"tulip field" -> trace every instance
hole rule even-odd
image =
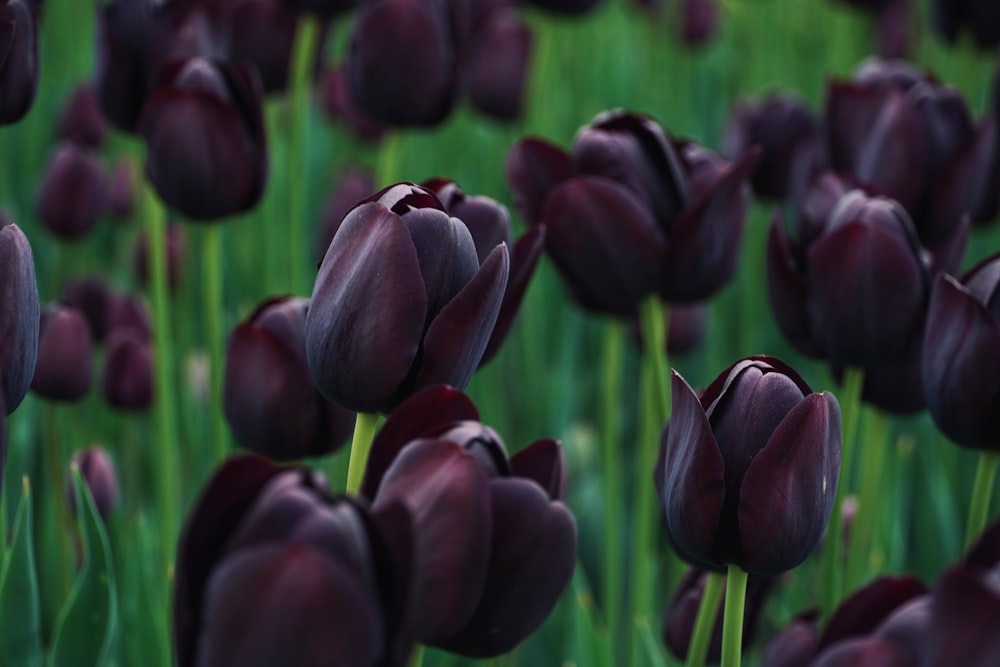
[[[1000,667],[1000,313],[1000,2],[986,0],[0,0],[0,667],[703,667]]]

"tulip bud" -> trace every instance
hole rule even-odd
[[[286,88],[293,44],[299,21],[299,14],[288,5],[280,0],[237,0],[226,7],[228,24],[231,30],[231,44],[230,49],[232,62],[252,62],[259,72],[264,93],[280,92]]]
[[[130,411],[146,411],[152,403],[153,393],[153,359],[149,336],[143,331],[134,327],[121,327],[113,330],[108,338],[106,347],[102,385],[102,394],[110,406],[123,410]]]
[[[57,134],[60,139],[95,149],[102,145],[108,132],[108,126],[97,100],[93,87],[88,84],[77,86],[65,103],[57,121]]]
[[[38,362],[31,385],[32,391],[45,398],[57,401],[76,401],[82,398],[90,388],[92,373],[92,340],[89,327],[81,312],[72,307],[58,304],[48,304],[41,310],[39,327]]]
[[[143,109],[139,130],[147,142],[146,173],[165,203],[187,217],[196,220],[212,220],[244,212],[257,204],[263,192],[267,171],[266,144],[262,116],[259,77],[249,68],[201,58],[193,58],[173,65],[165,77],[165,82],[151,94]],[[212,160],[205,159],[206,149],[210,145]]]
[[[471,105],[484,114],[501,121],[513,121],[521,117],[526,78],[532,51],[532,37],[529,27],[513,9],[504,7],[494,11],[484,18],[470,38],[468,52],[464,67],[466,85]]]
[[[109,216],[116,221],[127,220],[132,214],[135,195],[135,186],[132,165],[127,159],[121,159],[114,166],[108,187],[107,198],[107,208]]]
[[[795,567],[811,553],[823,533],[831,512],[839,476],[841,440],[840,410],[837,401],[830,393],[814,394],[796,372],[775,358],[753,357],[739,361],[721,374],[699,397],[675,371],[672,383],[673,409],[663,434],[656,482],[668,536],[681,557],[697,567],[720,572],[732,563],[753,575],[771,577]]]
[[[536,138],[527,138],[516,142],[509,151],[506,162],[506,178],[513,195],[514,205],[526,223],[533,226],[542,222],[542,216],[547,197],[556,185],[569,178],[573,173],[572,159],[564,150],[544,140]]]
[[[113,296],[112,289],[101,277],[94,275],[73,281],[65,286],[60,299],[62,303],[78,310],[84,317],[89,327],[92,339],[96,342],[103,341],[109,330],[108,324],[110,305]]]
[[[719,23],[718,10],[714,0],[683,0],[680,7],[681,16],[680,24],[681,28],[681,38],[686,45],[692,47],[699,47],[708,43],[717,32]]]
[[[37,197],[38,216],[47,229],[61,239],[68,240],[80,239],[94,228],[105,211],[107,196],[107,188],[105,167],[99,155],[90,149],[68,142],[63,142],[56,147],[47,163]]]
[[[186,252],[187,240],[185,231],[182,225],[172,222],[167,226],[165,243],[166,249],[167,281],[168,286],[171,291],[176,291],[180,283],[181,277],[181,268]],[[150,267],[149,256],[149,240],[145,228],[139,235],[134,251],[134,262],[135,272],[140,283],[144,285],[148,284]]]
[[[333,190],[325,203],[318,231],[316,247],[317,251],[317,263],[321,263],[332,240],[347,214],[360,202],[371,195],[376,190],[372,175],[366,171],[360,170],[349,170],[338,178]]]
[[[239,444],[249,450],[277,461],[289,461],[328,454],[343,445],[353,430],[355,415],[347,410],[327,401],[314,386],[306,363],[304,331],[308,301],[304,299],[278,298],[263,303],[247,321],[237,326],[229,339],[223,389],[223,405],[226,418]]]
[[[365,141],[374,142],[381,139],[385,131],[383,125],[366,115],[357,105],[346,68],[341,66],[330,69],[325,75],[323,82],[323,109],[331,120],[341,122],[359,138]]]
[[[71,460],[70,469],[78,468],[81,476],[93,498],[97,511],[103,519],[107,519],[110,514],[119,504],[120,494],[117,474],[112,460],[104,449],[95,445],[74,453]],[[67,497],[70,509],[75,515],[77,511],[75,486],[72,474],[67,477]]]
[[[5,410],[0,412],[7,416],[17,408],[30,386],[35,371],[39,342],[39,300],[33,258],[30,244],[18,226],[9,223],[0,213],[0,398]]]
[[[818,633],[817,620],[818,614],[813,611],[796,616],[774,637],[764,649],[761,659],[761,667],[808,667],[817,650]]]
[[[25,116],[33,103],[36,94],[39,72],[37,25],[35,16],[26,0],[5,0],[0,6],[0,25],[4,26],[0,34],[0,53],[4,54],[0,62],[0,125],[13,124]]]
[[[410,394],[431,384],[445,383],[464,388],[479,363],[496,321],[508,277],[509,255],[505,244],[495,248],[480,266],[470,231],[460,220],[450,217],[433,193],[414,185],[403,183],[388,187],[358,205],[348,214],[329,247],[314,286],[305,328],[306,354],[312,378],[325,396],[349,409],[365,412],[389,410]]]

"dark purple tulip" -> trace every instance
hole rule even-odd
[[[40,312],[38,359],[30,389],[38,395],[51,400],[71,402],[81,399],[88,391],[91,385],[93,346],[89,325],[81,312],[72,307],[59,304],[47,304]]]
[[[147,303],[141,295],[113,292],[108,308],[107,319],[108,332],[123,328],[131,328],[140,332],[148,338],[152,338],[152,323]]]
[[[926,408],[926,402],[923,391],[922,380],[922,367],[919,358],[897,365],[880,365],[866,369],[863,380],[862,401],[875,407],[887,414],[904,415],[918,413]],[[843,379],[843,367],[834,366],[833,371],[839,382]]]
[[[98,148],[103,144],[108,132],[108,124],[101,110],[95,94],[94,88],[88,84],[82,84],[76,88],[66,100],[58,118],[56,131],[59,138],[92,148]]]
[[[127,220],[132,214],[135,196],[135,188],[133,171],[131,163],[126,159],[122,159],[114,164],[111,174],[107,192],[107,213],[113,220],[120,221]]]
[[[796,616],[773,638],[765,648],[761,657],[761,667],[808,667],[817,650],[819,630],[817,621],[818,615],[814,610]]]
[[[262,195],[267,175],[267,159],[259,78],[252,69],[202,58],[194,58],[173,65],[165,83],[151,94],[143,109],[139,130],[147,143],[146,173],[166,205],[193,220],[214,220],[246,211],[256,205]]]
[[[226,418],[238,443],[246,449],[276,461],[289,461],[324,455],[342,446],[353,430],[355,415],[347,410],[327,401],[314,386],[306,363],[304,333],[308,300],[284,297],[265,301],[249,318],[234,329],[228,344],[223,390],[223,405]]]
[[[680,7],[680,33],[682,41],[688,46],[693,47],[703,46],[710,42],[718,31],[719,13],[715,0],[682,0]]]
[[[121,410],[141,412],[147,410],[152,403],[154,392],[153,382],[154,378],[153,354],[148,333],[136,327],[121,327],[113,330],[107,338],[102,383],[102,393],[108,404]]]
[[[36,205],[39,218],[48,230],[63,240],[77,240],[89,233],[97,224],[105,211],[107,200],[107,177],[106,170],[100,155],[91,149],[69,142],[61,142],[51,153],[38,190]]]
[[[992,0],[935,0],[933,7],[934,26],[938,34],[950,43],[954,43],[961,32],[966,30],[970,32],[977,46],[983,49],[993,49],[1000,44],[1000,7]]]
[[[76,465],[79,469],[80,474],[90,492],[100,516],[105,519],[115,510],[119,503],[120,497],[118,478],[114,464],[107,452],[99,446],[94,445],[73,454],[70,465]],[[71,474],[67,477],[67,485],[66,494],[71,511],[75,514],[77,510],[75,488],[73,478]]]
[[[835,644],[846,640],[865,636],[875,633],[892,615],[895,611],[911,601],[921,598],[927,593],[927,586],[917,578],[910,576],[888,576],[880,578],[857,590],[840,604],[827,621],[825,628],[819,640],[818,649],[822,651]]]
[[[699,397],[675,371],[672,383],[673,408],[670,420],[664,430],[656,478],[667,534],[680,556],[697,567],[718,571],[733,563],[753,575],[772,577],[797,566],[812,552],[827,525],[839,477],[841,438],[840,410],[836,398],[827,392],[815,394],[794,370],[772,357],[753,357],[741,360],[725,371]]]
[[[99,276],[94,275],[83,278],[70,283],[64,288],[61,298],[61,302],[78,310],[82,313],[88,324],[94,342],[101,342],[114,327],[112,320],[112,312],[116,309],[115,301],[123,298]]]
[[[564,150],[540,138],[529,137],[518,141],[509,151],[506,162],[506,178],[513,195],[514,206],[528,225],[536,225],[541,223],[546,200],[549,194],[556,185],[570,178],[573,174],[573,166],[571,158]]]
[[[568,15],[572,16],[585,14],[595,9],[605,1],[603,0],[520,0],[525,4],[534,6],[551,13],[561,15]]]
[[[331,120],[341,122],[359,138],[366,141],[379,141],[385,132],[385,127],[365,114],[357,106],[349,79],[349,75],[344,66],[339,66],[327,71],[323,79],[323,109]]]
[[[440,202],[429,190],[404,182],[389,187],[365,200],[348,214],[329,247],[316,280],[306,321],[306,352],[311,375],[322,393],[342,406],[361,412],[388,411],[419,388],[442,383],[464,388],[479,363],[494,328],[508,278],[509,252],[505,244],[495,247],[480,265],[473,239],[465,223],[448,215]]]
[[[911,34],[911,0],[889,0],[888,4],[879,14],[877,18],[878,28],[879,54],[885,58],[901,58],[906,57],[910,50]]]
[[[935,281],[928,314],[923,353],[923,386],[929,410],[938,428],[957,444],[965,447],[997,450],[1000,446],[1000,288],[1000,255],[993,255],[969,271],[960,281],[948,275],[938,275]]]
[[[299,23],[299,13],[282,0],[237,0],[226,5],[226,21],[230,29],[230,55],[232,62],[252,62],[259,72],[264,94],[282,91],[286,88],[294,39]]]
[[[352,34],[347,64],[354,100],[363,112],[378,122],[393,126],[432,126],[442,122],[451,110],[456,96],[457,56],[450,14],[444,0],[368,0],[359,8]]]
[[[818,135],[818,123],[814,115],[800,99],[790,94],[775,93],[758,100],[748,100],[739,103],[732,114],[723,139],[723,151],[731,158],[736,159],[755,145],[761,147],[760,158],[750,180],[757,196],[782,199],[791,191],[790,185],[806,154],[810,151]]]
[[[465,84],[470,102],[475,109],[490,117],[503,121],[514,121],[521,117],[527,75],[532,53],[532,35],[528,26],[516,11],[509,7],[499,7],[485,17],[471,35],[463,61]]]
[[[510,331],[543,248],[544,240],[544,226],[534,226],[513,242],[510,216],[507,208],[495,200],[485,196],[467,196],[454,182],[443,179],[434,179],[423,184],[438,196],[448,213],[464,222],[472,235],[480,263],[484,262],[493,248],[502,242],[512,249],[510,261],[510,272],[496,324],[479,365],[484,365],[494,357]]]
[[[0,4],[0,66],[0,126],[17,122],[27,114],[34,100],[39,76],[38,41],[36,19],[28,3],[24,0],[3,0]]]
[[[172,291],[176,291],[180,284],[182,273],[181,269],[186,253],[187,242],[186,233],[183,226],[172,221],[166,228],[166,237],[167,279],[168,288]],[[149,241],[147,232],[144,228],[138,236],[134,252],[134,264],[136,276],[141,284],[146,285],[150,275],[149,256]]]
[[[349,12],[359,5],[362,0],[281,0],[286,4],[298,12],[303,12],[313,14],[328,19]]]
[[[778,215],[773,219],[768,244],[768,287],[775,316],[784,334],[801,352],[840,364],[866,368],[907,363],[918,358],[934,260],[921,245],[908,215],[897,202],[880,197],[869,197],[857,189],[840,197],[820,230],[805,226],[791,238]],[[954,234],[964,233],[966,227],[959,227]]]
[[[668,353],[671,357],[686,354],[700,345],[705,338],[708,322],[707,306],[703,303],[695,303],[691,304],[677,304],[670,308],[666,343]]]
[[[230,458],[208,483],[185,526],[178,549],[173,612],[175,653],[179,667],[205,667],[226,664],[260,667],[279,664],[297,667],[331,664],[364,667],[404,667],[412,642],[406,613],[410,606],[412,544],[409,516],[398,504],[375,512],[349,498],[332,498],[318,474],[304,469],[282,469],[254,456]]]
[[[576,555],[576,523],[561,499],[564,473],[560,445],[554,440],[539,440],[509,459],[498,434],[477,421],[476,410],[466,396],[452,389],[439,386],[426,389],[399,406],[374,441],[361,492],[372,499],[376,510],[389,502],[402,501],[414,517],[416,592],[416,636],[419,641],[470,657],[493,657],[512,649],[538,627],[550,613],[572,576]]]
[[[368,171],[351,169],[338,177],[324,206],[317,237],[316,249],[317,263],[321,263],[332,240],[346,216],[358,203],[371,196],[376,190],[373,177]]]
[[[32,251],[29,242],[18,226],[11,223],[0,213],[0,402],[6,407],[0,414],[9,415],[17,408],[29,388],[35,371],[39,340],[40,309]]]

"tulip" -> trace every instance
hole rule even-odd
[[[514,206],[529,225],[536,225],[542,222],[542,216],[547,196],[556,185],[570,178],[573,174],[572,160],[566,152],[557,146],[539,138],[529,137],[514,144],[508,154],[505,167],[507,181],[513,195]]]
[[[276,461],[287,461],[324,455],[342,446],[354,427],[354,414],[326,400],[313,385],[305,358],[304,329],[308,303],[305,299],[278,298],[265,301],[247,320],[236,327],[229,340],[223,387],[223,405],[226,418],[238,442],[247,449]]]
[[[165,83],[151,94],[143,109],[138,129],[147,142],[146,174],[167,205],[193,220],[212,220],[244,212],[257,204],[263,192],[267,171],[266,144],[262,118],[260,81],[252,69],[200,58],[193,58],[173,65]]]
[[[372,175],[368,171],[351,169],[345,172],[338,178],[329,197],[325,203],[318,231],[316,247],[317,251],[317,263],[321,263],[332,240],[347,214],[360,202],[376,191]]]
[[[40,318],[38,290],[31,247],[20,228],[10,223],[0,214],[0,399],[5,409],[0,414],[8,415],[16,409],[27,392],[34,375],[38,351]]]
[[[682,0],[680,7],[680,34],[683,41],[688,47],[699,47],[705,45],[714,37],[718,30],[719,18],[719,11],[714,0]]]
[[[366,115],[357,105],[349,79],[349,74],[344,66],[330,69],[325,75],[323,82],[323,109],[328,117],[332,120],[341,122],[359,138],[365,141],[373,142],[381,139],[385,131],[384,126]]]
[[[185,257],[187,244],[186,232],[181,225],[174,223],[169,223],[166,230],[166,263],[168,288],[172,291],[176,291],[180,285],[181,277],[181,268]],[[140,234],[135,245],[133,262],[136,275],[140,283],[144,285],[148,284],[150,272],[149,249],[149,239],[145,229]]]
[[[453,106],[456,94],[457,56],[450,15],[446,5],[441,0],[369,0],[359,8],[352,34],[347,64],[354,99],[360,109],[377,122],[395,126],[433,126],[444,120]]]
[[[955,42],[961,30],[969,30],[976,45],[983,49],[993,49],[1000,44],[1000,6],[990,0],[935,0],[933,7],[934,26],[939,35],[951,44]]]
[[[675,371],[672,382],[673,409],[661,440],[661,451],[656,480],[668,536],[682,558],[696,566],[717,572],[733,564],[752,575],[770,577],[796,567],[811,553],[822,535],[831,512],[839,476],[841,440],[840,412],[836,399],[829,393],[814,394],[794,370],[774,358],[754,357],[741,360],[725,371],[699,397]]]
[[[366,667],[404,667],[412,642],[409,622],[412,548],[409,517],[398,504],[375,512],[348,498],[332,498],[317,474],[304,469],[280,469],[257,457],[243,456],[228,460],[208,483],[186,524],[178,547],[173,610],[175,653],[179,667],[237,664],[252,667],[280,664],[298,667],[324,664]]]
[[[935,280],[928,316],[923,352],[923,386],[929,410],[938,428],[956,443],[964,447],[995,451],[1000,450],[1000,398],[1000,298],[1000,255],[993,255],[966,273],[960,281],[949,275],[939,274]]]
[[[532,52],[532,36],[528,26],[512,8],[500,7],[482,19],[470,38],[464,66],[465,83],[470,102],[475,109],[486,115],[501,121],[513,121],[521,117],[526,79]]]
[[[34,100],[37,88],[39,69],[37,25],[35,16],[26,0],[3,0],[0,4],[0,25],[4,26],[0,34],[0,53],[4,54],[0,60],[0,125],[14,124],[27,114]]]
[[[761,667],[808,667],[817,650],[818,633],[817,620],[818,615],[814,610],[796,616],[773,638],[765,648],[761,657]]]
[[[79,470],[80,474],[92,497],[96,508],[100,516],[105,519],[115,510],[119,503],[120,497],[118,478],[113,461],[104,449],[97,445],[75,452],[71,459],[71,470],[75,465]],[[71,473],[67,478],[67,497],[70,508],[73,513],[77,512],[76,501],[75,484]]]
[[[132,215],[135,189],[133,172],[131,163],[125,158],[115,163],[113,167],[107,194],[107,210],[110,217],[116,221],[126,220]]]
[[[153,393],[153,356],[148,333],[135,327],[121,327],[113,330],[108,337],[106,346],[102,384],[102,394],[110,406],[123,410],[130,411],[146,411],[152,403]]]
[[[30,387],[35,393],[50,400],[72,402],[80,399],[89,391],[92,375],[92,340],[89,327],[82,313],[75,308],[58,304],[49,304],[42,309],[40,315],[38,350],[38,363]]]
[[[98,223],[105,210],[107,199],[107,188],[105,167],[99,154],[90,149],[68,142],[63,142],[54,149],[47,163],[37,197],[37,209],[39,218],[49,231],[64,240],[77,240],[89,233]]]
[[[539,440],[509,459],[498,433],[478,422],[476,410],[467,397],[452,389],[438,386],[421,391],[399,406],[374,441],[361,492],[372,500],[375,511],[389,503],[401,501],[414,516],[415,572],[416,637],[419,641],[470,657],[492,657],[508,651],[534,631],[550,613],[571,579],[576,557],[576,529],[574,519],[561,500],[564,473],[559,443],[552,440]]]
[[[418,389],[442,382],[464,388],[478,364],[491,336],[507,283],[509,260],[506,244],[498,245],[480,265],[471,233],[462,221],[448,216],[439,200],[426,189],[404,183],[391,186],[363,201],[348,214],[329,247],[316,280],[305,325],[306,355],[313,380],[326,398],[358,412],[388,411]]]
[[[328,19],[333,18],[341,14],[349,12],[359,4],[361,0],[281,0],[287,5],[299,12],[303,12],[313,14]]]
[[[108,125],[98,103],[93,86],[85,84],[77,87],[66,101],[58,118],[56,132],[60,139],[70,141],[82,146],[98,149],[103,144],[108,132]]]
[[[264,94],[283,91],[287,85],[293,43],[299,22],[299,15],[290,5],[279,0],[237,0],[226,7],[226,21],[230,27],[231,38],[230,55],[232,62],[251,62],[258,69]]]

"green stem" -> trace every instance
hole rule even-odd
[[[155,393],[153,410],[155,417],[157,440],[155,451],[157,523],[160,528],[164,568],[169,572],[172,568],[175,541],[179,528],[180,494],[180,481],[178,473],[178,439],[176,429],[177,420],[174,356],[174,342],[171,319],[168,303],[166,237],[166,212],[150,185],[145,190],[145,204],[150,252],[151,279],[150,284],[155,336],[154,344],[155,354]]]
[[[401,152],[402,134],[399,130],[390,130],[383,139],[378,154],[375,177],[376,188],[381,189],[397,182]]]
[[[705,664],[708,653],[710,641],[715,624],[725,582],[725,575],[713,572],[708,574],[698,612],[689,645],[685,667],[701,667]]]
[[[319,18],[310,14],[303,14],[296,32],[290,71],[291,110],[289,121],[288,161],[287,168],[287,190],[289,198],[289,289],[296,294],[300,291],[299,275],[304,275],[302,267],[309,265],[305,244],[306,206],[309,194],[307,160],[307,150],[310,125],[309,104],[312,75],[314,68],[320,29]]]
[[[279,294],[285,292],[282,286],[285,273],[284,260],[288,257],[289,253],[286,247],[287,235],[285,229],[281,225],[267,224],[264,228],[264,234],[258,236],[258,240],[263,244],[259,249],[263,258],[263,269],[265,288],[262,294]],[[279,137],[283,131],[281,119],[282,111],[282,99],[265,100],[264,107],[267,137]],[[271,179],[264,194],[263,208],[265,220],[280,220],[282,215],[280,193]],[[275,171],[284,167],[284,165],[272,164],[271,169]],[[272,159],[277,160],[278,155]]]
[[[670,386],[668,376],[668,363],[666,345],[666,333],[668,325],[669,308],[655,295],[646,299],[640,306],[640,314],[644,345],[644,352],[652,370],[653,388],[655,399],[656,417],[663,425],[670,416],[671,406]]]
[[[424,645],[421,644],[417,644],[412,653],[409,663],[409,667],[422,667],[425,649]]]
[[[1000,457],[1000,453],[993,451],[983,450],[980,455],[979,463],[973,488],[966,534],[966,547],[970,546],[982,532],[987,522],[990,499]]]
[[[861,405],[861,396],[864,379],[864,370],[859,368],[848,367],[844,372],[840,404],[842,416],[842,443],[841,471],[834,503],[834,512],[826,533],[827,537],[821,564],[822,580],[825,587],[824,604],[824,611],[828,613],[833,610],[842,595],[843,573],[840,565],[841,538],[843,525],[843,501],[851,485],[851,478],[856,447],[856,435],[858,416]]]
[[[63,600],[69,592],[71,584],[70,573],[73,567],[74,558],[68,536],[72,521],[67,510],[68,497],[63,494],[66,488],[64,464],[65,459],[60,436],[61,430],[59,423],[59,407],[57,402],[49,402],[47,407],[49,414],[46,421],[48,426],[44,445],[44,449],[50,492],[49,501],[54,504],[55,556],[58,579],[56,583],[55,600]],[[83,510],[77,507],[78,512]]]
[[[857,509],[849,536],[845,586],[846,590],[853,590],[863,582],[870,560],[878,514],[877,508],[884,506],[879,501],[885,458],[891,443],[887,442],[888,419],[882,410],[871,410],[866,421],[864,444],[860,454],[862,458],[860,472],[861,478]]]
[[[735,565],[729,565],[726,587],[722,644],[721,667],[739,667],[741,660],[743,626],[745,602],[748,574]]]
[[[611,322],[606,330],[604,365],[602,417],[604,430],[601,440],[602,467],[604,472],[603,517],[604,526],[603,553],[604,564],[603,591],[604,615],[609,637],[608,645],[610,654],[606,656],[609,665],[615,662],[614,652],[620,638],[620,617],[622,573],[621,566],[621,545],[623,541],[620,531],[621,519],[624,515],[622,504],[622,468],[620,440],[620,406],[623,353],[625,338],[624,328],[618,322]]]
[[[378,413],[358,413],[351,446],[347,478],[346,492],[351,495],[357,494],[361,487],[367,461],[375,433],[378,417]]]
[[[206,272],[206,282],[203,306],[208,329],[210,362],[209,367],[210,374],[209,419],[211,427],[211,446],[213,467],[224,459],[228,451],[228,439],[222,404],[222,391],[223,373],[225,364],[223,314],[224,307],[223,288],[222,228],[220,224],[205,225],[203,243],[203,266]]]

